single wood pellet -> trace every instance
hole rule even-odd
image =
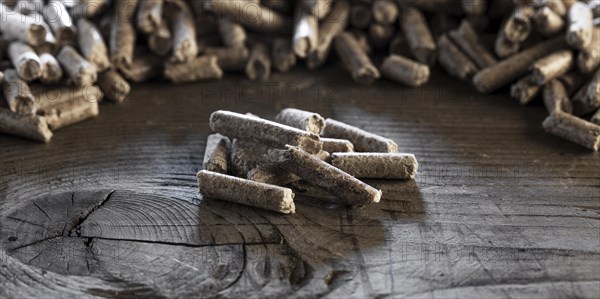
[[[446,35],[442,35],[438,41],[438,60],[441,66],[451,75],[463,80],[467,80],[477,73],[478,69],[474,62],[467,57]]]
[[[114,67],[121,69],[125,69],[130,67],[132,63],[136,39],[135,27],[130,22],[126,21],[118,22],[114,20],[111,27],[110,40],[110,59]]]
[[[50,0],[43,10],[43,16],[52,30],[58,44],[61,45],[71,45],[75,44],[77,32],[70,15],[67,10],[64,3],[62,1],[54,0]]]
[[[250,51],[245,47],[209,47],[204,49],[204,55],[215,55],[218,61],[218,65],[225,71],[244,71],[248,62],[248,59],[250,55]]]
[[[564,37],[557,37],[538,44],[510,57],[482,70],[475,75],[473,79],[473,84],[479,92],[485,93],[489,93],[502,87],[514,80],[524,75],[527,71],[530,65],[539,59],[549,54],[566,46]]]
[[[374,0],[372,7],[372,11],[373,19],[377,22],[381,24],[391,24],[395,23],[398,18],[399,14],[399,9],[396,3],[392,0]]]
[[[514,12],[507,18],[502,27],[501,32],[506,39],[514,43],[520,43],[524,41],[530,35],[532,27],[531,24],[531,19],[530,19],[534,12],[533,6],[529,5],[524,5],[516,8]]]
[[[319,40],[318,33],[319,28],[317,18],[306,10],[302,9],[298,9],[298,11],[294,27],[293,44],[294,53],[301,58],[306,58],[310,52],[316,49]]]
[[[299,147],[311,153],[318,153],[322,148],[322,144],[319,139],[319,136],[302,130],[263,119],[252,117],[237,113],[225,111],[215,111],[210,118],[210,126],[213,131],[224,135],[233,138],[245,139],[281,148],[288,144]]]
[[[403,179],[414,179],[418,170],[418,164],[415,156],[411,154],[393,153],[333,153],[331,156],[331,164],[349,174],[357,178]]]
[[[0,4],[0,18],[2,18],[2,26],[0,26],[0,30],[6,40],[18,40],[33,46],[41,45],[45,40],[47,31],[47,27],[43,23],[43,19],[37,19],[33,17],[26,16],[17,12],[11,10],[2,4]]]
[[[411,50],[414,56],[418,61],[432,66],[435,63],[437,54],[437,47],[434,41],[431,33],[424,16],[418,9],[411,7],[406,7],[404,10],[400,19],[400,26],[403,32],[406,37]]]
[[[20,78],[28,82],[37,79],[41,76],[42,70],[42,63],[39,57],[33,48],[26,44],[21,42],[12,42],[8,47],[8,54],[10,58],[12,63]]]
[[[576,92],[571,99],[573,106],[573,114],[579,116],[584,115],[590,113],[594,111],[600,107],[600,69],[598,69],[593,77]]]
[[[6,99],[9,109],[13,112],[19,115],[29,115],[34,114],[36,110],[35,103],[35,99],[31,92],[29,86],[26,81],[21,80],[17,72],[13,69],[7,69],[2,73],[4,74],[3,87],[4,98]]]
[[[78,41],[79,49],[82,55],[85,59],[96,67],[97,71],[102,72],[109,68],[111,63],[108,54],[108,50],[104,40],[97,28],[94,24],[83,18],[77,20],[78,32],[79,30]]]
[[[200,193],[204,198],[211,198],[223,200],[245,205],[269,210],[285,214],[291,214],[295,213],[294,194],[291,189],[252,181],[223,174],[202,170],[197,174]]]
[[[174,83],[182,83],[193,82],[201,80],[218,79],[223,76],[223,72],[217,62],[217,57],[213,55],[204,55],[196,58],[191,61],[184,63],[169,63],[165,64],[165,77]]]
[[[83,86],[91,84],[96,82],[97,78],[97,71],[94,65],[93,65],[83,58],[73,47],[69,46],[64,46],[58,55],[57,58],[64,70],[75,85]]]
[[[153,32],[159,28],[163,22],[162,20],[164,0],[143,0],[139,2],[139,7],[137,13],[137,27],[140,31],[144,33],[149,34]]]
[[[343,200],[346,204],[354,206],[380,202],[382,194],[380,190],[375,189],[341,170],[315,157],[296,147],[290,146],[286,146],[286,150],[274,150],[270,151],[270,156],[284,168],[292,172],[300,177],[307,182],[324,189]]]
[[[256,80],[263,81],[270,77],[271,69],[271,59],[268,47],[266,43],[256,41],[251,47],[247,63],[245,68],[245,72],[248,78],[252,80]]]
[[[354,149],[358,152],[371,152],[390,153],[394,153],[398,151],[398,146],[393,140],[368,132],[356,127],[328,118],[325,123],[325,127],[322,133],[323,137],[349,140],[354,146]]]
[[[547,110],[550,114],[554,113],[558,111],[568,113],[572,113],[573,108],[566,89],[560,79],[555,79],[550,81],[544,86],[543,91],[543,98],[544,104]]]
[[[535,62],[532,66],[532,74],[534,82],[539,85],[542,85],[553,79],[557,78],[567,73],[571,68],[574,64],[574,56],[572,51],[568,50],[561,50],[544,57]]]
[[[577,117],[563,112],[555,112],[546,118],[543,123],[544,129],[549,133],[565,139],[595,151],[598,151],[600,147],[600,126]]]
[[[429,80],[430,74],[429,66],[399,55],[391,55],[384,60],[381,67],[381,71],[384,77],[413,87],[424,85]]]
[[[585,3],[577,1],[569,8],[568,15],[568,24],[566,38],[568,44],[575,49],[584,49],[591,43],[593,27],[593,15],[590,7]]]
[[[247,37],[246,32],[243,26],[230,20],[226,18],[223,18],[218,21],[218,26],[220,35],[224,45],[228,47],[242,47],[245,45]]]
[[[600,64],[600,26],[595,26],[593,30],[593,34],[592,41],[588,46],[580,50],[577,57],[577,66],[579,70],[583,73],[590,73],[594,71]]]
[[[321,138],[321,142],[323,143],[323,151],[326,151],[330,153],[349,152],[354,152],[354,146],[349,140],[332,138]]]
[[[187,62],[196,58],[199,50],[196,38],[196,32],[192,14],[186,3],[180,0],[170,0],[165,7],[167,20],[169,23],[172,33],[173,39],[171,60],[174,62]]]
[[[477,34],[469,22],[466,20],[460,24],[459,29],[450,31],[448,35],[458,48],[459,48],[480,68],[485,68],[497,63],[497,61],[491,52],[482,45]]]
[[[43,85],[36,85],[31,87],[36,100],[35,103],[37,109],[36,114],[42,114],[56,106],[77,100],[82,100],[89,102],[94,102],[99,103],[104,99],[104,94],[99,87],[94,85],[88,86],[79,86],[67,85],[58,87]]]
[[[226,174],[228,173],[229,155],[230,150],[231,146],[231,142],[229,138],[219,134],[212,134],[207,137],[206,147],[203,160],[202,169],[204,170]]]
[[[288,108],[283,110],[275,117],[275,121],[292,127],[307,131],[314,134],[319,135],[325,126],[325,119],[316,113],[292,108]]]
[[[374,66],[364,50],[360,46],[356,38],[349,32],[343,32],[335,38],[334,43],[337,54],[347,70],[351,73],[353,79],[358,83],[369,84],[380,77],[379,70]]]
[[[541,91],[542,87],[535,82],[533,75],[527,75],[516,82],[511,86],[510,93],[511,97],[517,99],[521,105],[525,105],[531,102]]]
[[[510,41],[503,36],[505,35],[500,34],[497,38],[495,42],[494,49],[495,53],[501,58],[506,58],[518,52],[521,48],[520,43],[517,43]]]
[[[309,54],[307,58],[307,65],[309,69],[315,69],[323,64],[326,60],[330,52],[333,41],[336,36],[342,32],[347,25],[350,11],[350,4],[346,1],[335,1],[332,8],[329,16],[324,19],[320,26],[318,34],[319,39],[316,46]]]
[[[19,115],[8,109],[0,106],[0,132],[12,135],[20,136],[26,138],[43,142],[49,142],[53,135],[49,128],[44,118],[36,115]]]
[[[120,103],[126,99],[130,92],[131,88],[128,82],[114,69],[111,69],[104,72],[98,74],[98,85],[108,100],[113,102]]]
[[[48,53],[42,53],[39,57],[42,66],[41,70],[40,81],[45,84],[49,85],[58,83],[63,77],[63,72],[62,68],[59,63],[54,56]]]
[[[293,50],[291,41],[287,39],[283,38],[276,38],[272,43],[272,52],[271,56],[272,64],[274,68],[281,72],[287,72],[293,66],[297,63],[297,58]]]
[[[267,7],[260,4],[246,5],[240,5],[240,3],[236,1],[226,0],[213,0],[205,2],[205,8],[214,13],[220,16],[227,17],[240,23],[257,32],[266,33],[283,33],[283,34],[292,32],[293,23],[292,19],[285,16]]]
[[[532,17],[536,31],[545,36],[551,36],[557,34],[565,28],[565,22],[563,18],[551,9],[548,7],[543,7],[538,9]],[[559,1],[552,1],[555,2],[561,2]]]
[[[49,128],[53,131],[63,128],[67,126],[81,122],[84,120],[98,116],[99,112],[98,102],[94,101],[90,101],[83,97],[82,98],[78,98],[48,106],[43,110],[38,111],[38,114],[43,115],[47,123]]]
[[[148,48],[154,53],[162,56],[167,55],[172,48],[173,42],[173,38],[170,30],[166,22],[161,22],[156,30],[151,33],[148,38]]]

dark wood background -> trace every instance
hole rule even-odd
[[[94,297],[126,298],[141,295],[151,298],[180,297],[310,297],[326,295],[333,298],[437,297],[581,297],[598,298],[600,294],[600,155],[544,133],[541,124],[547,113],[541,105],[522,107],[503,93],[486,96],[477,94],[468,84],[449,79],[437,71],[428,85],[414,90],[382,80],[371,86],[356,86],[346,73],[330,67],[315,74],[298,68],[288,75],[274,74],[268,82],[253,83],[233,74],[221,81],[177,86],[155,83],[134,86],[132,95],[122,106],[102,105],[101,117],[58,131],[50,144],[43,145],[4,135],[0,136],[0,297]],[[385,192],[381,203],[357,209],[326,205],[299,198],[295,215],[289,216],[199,197],[195,174],[201,165],[210,112],[220,109],[254,113],[269,118],[285,107],[308,109],[394,139],[402,151],[416,154],[421,167],[416,181],[370,181]]]

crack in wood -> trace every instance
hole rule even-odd
[[[116,191],[117,190],[112,190],[107,194],[103,200],[99,202],[94,205],[88,210],[86,212],[84,215],[80,215],[76,220],[71,226],[69,230],[68,235],[69,237],[73,236],[74,232],[77,236],[81,236],[80,228],[81,226],[86,220],[89,216],[107,202]]]

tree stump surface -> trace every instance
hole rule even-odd
[[[314,74],[297,68],[288,74],[275,74],[268,82],[254,83],[234,75],[219,81],[185,85],[152,83],[134,86],[131,96],[122,106],[104,105],[99,118],[57,131],[51,143],[44,145],[0,134],[0,298],[38,297],[109,298],[267,297],[394,298],[398,297],[425,298],[600,297],[600,155],[544,133],[541,123],[547,114],[540,104],[522,107],[503,93],[482,96],[465,83],[447,78],[437,70],[429,84],[416,90],[383,81],[367,87],[354,84],[346,73],[330,67]],[[356,210],[297,197],[297,214],[285,215],[199,196],[195,174],[201,167],[210,113],[219,109],[253,113],[270,119],[286,106],[307,109],[396,140],[401,152],[415,153],[421,168],[415,181],[367,181],[384,191],[382,202]]]

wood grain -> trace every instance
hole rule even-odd
[[[503,93],[481,96],[470,85],[447,78],[434,68],[431,82],[416,90],[383,81],[369,87],[355,85],[346,74],[329,65],[316,74],[297,69],[288,74],[274,74],[268,82],[254,83],[232,74],[220,81],[176,86],[157,83],[133,86],[132,96],[122,105],[102,105],[100,117],[59,131],[50,144],[41,145],[11,136],[0,135],[0,298],[40,297],[167,298],[177,297],[303,297],[358,298],[389,297],[456,298],[568,297],[597,298],[600,294],[600,155],[545,134],[541,125],[546,113],[540,102],[523,108]],[[393,139],[402,151],[416,154],[421,169],[415,181],[367,181],[384,191],[382,202],[358,210],[299,196],[296,214],[291,216],[199,197],[195,175],[201,166],[210,112],[220,109],[254,113],[271,119],[284,107],[308,109]]]

